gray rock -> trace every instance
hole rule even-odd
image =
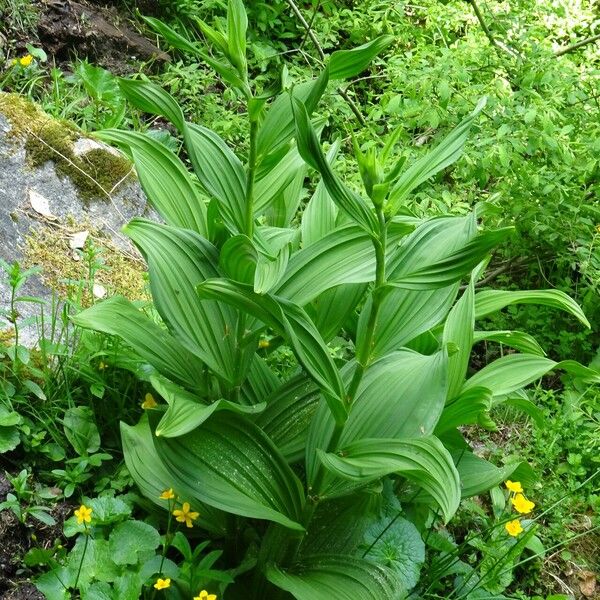
[[[10,264],[16,261],[23,263],[28,236],[40,228],[58,228],[76,223],[91,223],[95,231],[102,232],[112,244],[130,256],[136,255],[136,251],[120,231],[122,226],[132,218],[149,212],[144,194],[134,175],[128,177],[107,194],[98,192],[97,197],[90,197],[89,190],[84,195],[70,176],[57,169],[54,161],[50,160],[32,167],[27,145],[28,135],[27,121],[31,115],[24,115],[25,125],[16,122],[15,107],[3,114],[2,96],[6,99],[7,95],[0,94],[0,258]],[[34,322],[40,311],[39,305],[22,302],[18,307],[21,322],[26,326],[20,328],[20,342],[30,346],[36,344],[39,334]],[[20,295],[32,295],[51,303],[54,292],[44,282],[43,278],[35,274],[21,291]],[[106,152],[114,156],[114,149],[108,149],[97,141],[81,138],[73,140],[73,156],[84,157],[89,152]],[[3,317],[10,304],[10,290],[5,273],[0,269],[0,329],[9,325]],[[30,191],[36,192],[47,200],[48,210],[57,218],[49,219],[32,208],[30,200]],[[30,106],[28,110],[36,110],[38,116],[49,121],[49,117]],[[77,260],[77,255],[70,255],[66,260]],[[25,106],[20,98],[16,106]]]

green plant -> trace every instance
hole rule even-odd
[[[211,568],[222,553],[217,550],[207,552],[210,542],[202,542],[193,549],[187,539],[169,518],[165,535],[161,536],[157,528],[132,516],[132,503],[127,496],[103,496],[87,499],[64,524],[64,536],[75,541],[69,551],[59,544],[46,553],[36,547],[26,555],[25,562],[30,566],[46,566],[46,572],[36,578],[36,584],[49,600],[63,600],[78,592],[82,598],[105,598],[124,600],[150,599],[156,597],[155,583],[158,579],[179,580],[178,598],[190,598],[203,588],[214,588],[218,583],[231,581],[230,574]],[[178,503],[168,501],[170,512]],[[172,558],[165,557],[170,549]]]
[[[36,504],[44,494],[30,487],[28,481],[30,475],[28,471],[24,469],[17,476],[11,477],[7,472],[6,476],[13,487],[14,493],[8,493],[5,501],[0,503],[0,511],[5,510],[11,510],[16,516],[21,524],[26,524],[30,516],[45,524],[51,526],[56,524],[55,519],[49,514],[50,510],[47,506],[40,504]],[[46,498],[55,496],[46,494]]]
[[[474,291],[493,248],[508,238],[511,228],[480,232],[475,211],[461,217],[419,218],[406,209],[411,192],[458,159],[483,102],[428,154],[404,168],[404,158],[394,158],[395,135],[376,148],[355,147],[364,195],[346,186],[335,174],[310,119],[329,82],[356,77],[392,40],[385,35],[355,49],[334,52],[317,78],[294,86],[282,94],[256,92],[247,74],[246,15],[240,0],[229,0],[226,30],[201,27],[220,59],[159,21],[151,22],[170,44],[206,61],[246,101],[249,130],[245,165],[213,131],[187,121],[174,98],[149,81],[121,80],[122,93],[139,109],[167,118],[179,132],[201,189],[178,157],[149,136],[114,129],[97,135],[124,148],[135,162],[141,184],[166,224],[136,218],[124,229],[146,257],[154,305],[163,325],[120,296],[99,303],[72,318],[77,325],[120,337],[140,360],[137,371],[163,401],[135,425],[121,424],[123,446],[127,468],[143,494],[160,507],[160,492],[171,487],[200,514],[194,523],[223,544],[222,564],[230,568],[249,564],[226,590],[227,598],[329,599],[333,588],[340,598],[384,599],[406,596],[415,581],[384,552],[364,552],[365,544],[374,550],[372,525],[384,517],[382,489],[390,489],[420,535],[437,522],[448,523],[462,499],[489,491],[514,473],[533,479],[517,460],[498,468],[471,452],[458,427],[479,422],[489,424],[489,410],[553,369],[561,369],[589,381],[600,382],[600,374],[573,361],[552,362],[528,333],[475,331],[475,321],[512,304],[544,304],[567,312],[589,325],[579,306],[561,291]],[[473,343],[485,340],[517,349],[466,378]],[[267,367],[263,354],[283,343],[293,350],[298,367],[285,381]],[[307,164],[322,180],[298,219]],[[417,539],[409,525],[395,533]]]

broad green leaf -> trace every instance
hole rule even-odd
[[[292,96],[291,98],[296,126],[296,139],[299,152],[302,157],[307,163],[321,174],[325,186],[331,198],[341,210],[347,214],[352,220],[369,234],[379,230],[374,213],[362,198],[344,185],[334,173],[326,159],[304,104]]]
[[[301,225],[303,247],[305,248],[318,241],[334,230],[338,213],[338,208],[332,200],[329,195],[322,179],[319,182],[313,195],[306,206],[302,214]],[[326,159],[330,165],[332,165],[341,144],[339,138],[332,145],[326,155]]]
[[[256,215],[265,214],[279,196],[283,195],[285,189],[293,183],[296,178],[300,175],[303,183],[306,170],[306,165],[294,146],[274,167],[266,170],[266,174],[259,179],[256,180],[254,190],[254,210]]]
[[[301,484],[271,440],[252,422],[230,412],[220,412],[215,414],[194,431],[177,438],[154,438],[158,453],[169,471],[194,488],[196,494],[203,502],[227,512],[251,518],[271,520],[289,528],[303,530],[299,522],[302,513],[303,495]]]
[[[235,70],[223,63],[212,58],[203,50],[201,46],[184,37],[160,20],[152,17],[141,17],[173,47],[183,51],[189,56],[197,56],[210,66],[226,81],[249,96],[250,91],[245,83],[238,75]]]
[[[394,36],[388,35],[381,35],[373,40],[355,48],[348,50],[341,50],[333,52],[328,62],[329,70],[329,76],[331,80],[340,80],[352,78],[358,75],[367,68],[374,58],[389,46],[394,40]]]
[[[215,266],[218,262],[216,248],[202,237],[189,230],[178,229],[141,219],[134,219],[123,229],[141,250],[147,260],[150,276],[150,285],[156,309],[174,334],[188,349],[198,356],[217,374],[231,383],[240,382],[247,370],[251,356],[247,352],[243,354],[241,365],[235,338],[237,315],[232,308],[217,301],[199,303],[195,290],[196,286],[209,278],[220,276]]]
[[[264,360],[255,354],[253,357],[247,377],[242,387],[242,396],[241,401],[248,405],[260,404],[272,393],[279,388],[280,384],[279,378],[277,377]]]
[[[206,211],[205,202],[181,160],[161,143],[141,133],[118,130],[104,130],[96,135],[103,140],[129,149],[136,168],[136,172],[148,200],[168,224],[193,230],[207,238]]]
[[[289,97],[282,93],[273,103],[267,112],[264,120],[259,129],[257,137],[257,157],[259,163],[263,162],[268,155],[272,155],[282,151],[294,135],[295,129],[293,112]],[[324,69],[317,78],[294,86],[291,93],[293,97],[303,102],[309,114],[314,111],[319,100],[325,91],[329,78],[328,69]]]
[[[132,348],[144,360],[151,364],[158,372],[190,389],[203,387],[199,374],[203,371],[204,366],[201,360],[189,351],[164,329],[152,321],[124,297],[114,296],[106,300],[100,302],[72,317],[72,320],[76,325],[119,337]]]
[[[448,378],[448,390],[447,397],[450,401],[458,394],[466,377],[473,344],[474,318],[474,285],[472,279],[462,296],[451,310],[445,322],[442,340],[443,344],[447,349],[449,355]],[[450,343],[454,348],[449,348]]]
[[[228,239],[222,247],[219,257],[219,266],[226,275],[235,281],[247,284],[253,284],[259,258],[258,254],[251,240],[246,235],[240,234]]]
[[[288,299],[299,305],[304,305],[313,300],[325,291],[340,284],[365,283],[375,280],[375,251],[371,238],[359,226],[349,225],[332,232],[320,240],[293,255],[289,261],[287,268],[278,285],[275,293]]]
[[[542,429],[546,424],[546,418],[543,411],[529,399],[518,397],[510,397],[503,401],[503,404],[511,406],[531,417],[537,427]]]
[[[453,455],[460,478],[461,486],[461,494],[463,498],[469,497],[481,494],[500,484],[511,477],[513,473],[521,463],[517,462],[501,467],[497,467],[491,463],[467,451],[454,451]]]
[[[100,435],[94,419],[94,414],[89,406],[78,406],[67,409],[63,418],[63,423],[65,435],[79,456],[86,456],[95,452],[100,448]]]
[[[155,504],[164,509],[168,509],[168,503],[160,498],[161,493],[172,487],[181,500],[190,502],[193,507],[200,514],[195,524],[219,536],[224,535],[226,530],[226,515],[212,506],[204,505],[188,482],[180,479],[165,465],[157,453],[154,444],[152,432],[149,425],[146,413],[136,426],[129,426],[121,421],[121,437],[125,462],[129,473],[143,495]]]
[[[297,600],[381,600],[394,598],[398,587],[398,581],[392,572],[366,560],[349,556],[318,555],[311,557],[303,557],[302,563],[294,569],[284,571],[272,564],[267,570],[267,577],[269,581],[289,593]]]
[[[259,416],[256,423],[273,441],[288,462],[296,462],[302,458],[308,432],[308,427],[317,407],[320,397],[319,389],[313,382],[304,375],[299,375],[292,378],[277,389],[266,399],[267,407]]]
[[[446,522],[452,517],[458,508],[460,497],[459,476],[449,453],[437,438],[431,436],[417,439],[363,439],[342,448],[339,455],[317,451],[322,464],[336,476],[364,483],[395,473],[400,474],[427,492],[439,506]]]
[[[409,194],[421,184],[460,158],[471,127],[473,123],[485,105],[485,97],[478,104],[474,111],[467,117],[440,142],[434,149],[418,160],[401,175],[392,188],[385,208],[387,213],[391,215],[396,214]]]
[[[567,361],[557,362],[541,356],[526,354],[509,354],[494,361],[476,373],[466,381],[462,388],[463,392],[476,387],[484,387],[490,389],[495,397],[507,395],[539,379],[547,373],[556,369],[562,369],[577,377],[581,377],[591,382],[600,382],[600,373],[594,370],[585,367],[574,361]]]
[[[435,429],[435,434],[439,436],[461,425],[473,424],[477,423],[481,414],[492,407],[492,392],[486,388],[482,387],[473,387],[462,393],[445,406]]]
[[[381,357],[408,344],[412,340],[440,323],[448,313],[457,294],[459,283],[450,286],[431,290],[410,290],[397,288],[391,289],[384,295],[380,305],[371,353],[372,360]],[[358,324],[357,343],[357,352],[364,343],[372,299],[369,298],[361,312]]]
[[[0,426],[0,454],[13,450],[19,445],[20,441],[20,436],[18,428],[15,426],[4,427],[6,426]]]
[[[112,560],[118,565],[135,565],[139,563],[140,555],[145,555],[149,552],[153,552],[160,545],[160,536],[157,530],[150,525],[144,522],[136,520],[129,520],[115,526],[110,533],[108,541]]]
[[[475,238],[468,242],[461,248],[447,255],[444,259],[419,266],[413,269],[401,262],[388,276],[390,285],[407,289],[432,289],[447,286],[459,280],[466,275],[489,254],[491,250],[507,239],[514,229],[510,227],[501,229],[481,232]]]
[[[125,78],[119,79],[119,87],[129,102],[139,109],[150,114],[159,115],[164,117],[174,125],[180,132],[184,126],[184,118],[182,110],[175,99],[167,92],[158,85],[148,81]]]
[[[368,367],[358,388],[346,425],[339,441],[338,447],[343,447],[354,441],[366,438],[391,438],[395,439],[414,438],[431,434],[442,412],[446,398],[448,359],[444,352],[439,352],[430,356],[426,356],[404,349],[390,354],[376,361]]]
[[[419,532],[415,525],[406,519],[385,516],[377,521],[371,523],[366,533],[363,545],[368,549],[367,558],[382,566],[390,569],[397,575],[402,591],[406,594],[416,586],[419,580],[421,568],[425,560],[425,545]]]
[[[228,33],[228,44],[230,60],[240,73],[243,74],[247,71],[246,58],[246,34],[248,23],[246,11],[242,0],[229,0],[227,13]]]
[[[228,146],[218,135],[208,128],[185,122],[183,133],[185,146],[197,177],[208,193],[218,201],[219,210],[223,219],[233,233],[245,232],[245,213],[246,177],[242,163]]]
[[[499,343],[513,348],[525,353],[533,354],[541,356],[545,356],[544,350],[532,336],[525,332],[504,330],[506,331],[474,331],[473,342],[476,343],[483,341],[490,341]]]
[[[172,437],[177,437],[188,433],[206,421],[214,412],[221,410],[227,410],[243,414],[258,414],[266,407],[265,403],[248,406],[241,405],[222,399],[213,402],[209,404],[203,403],[197,396],[170,382],[152,376],[151,381],[153,386],[168,403],[167,410],[156,427],[155,436]]]
[[[345,284],[327,290],[319,295],[307,309],[317,328],[326,342],[330,341],[351,318],[356,308],[361,302],[367,289],[367,284]]]
[[[537,304],[559,309],[569,313],[576,317],[584,325],[589,328],[590,324],[579,305],[569,296],[562,291],[550,289],[550,290],[505,291],[501,290],[486,290],[478,292],[475,296],[475,312],[476,320],[514,304]]]
[[[252,315],[288,339],[299,361],[323,391],[336,422],[344,422],[346,417],[345,392],[340,375],[323,340],[310,319],[301,308],[282,298],[265,295],[259,295],[253,292],[252,288],[226,280],[213,279],[198,286],[198,293],[202,299],[218,299]]]

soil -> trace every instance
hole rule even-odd
[[[66,503],[60,503],[55,505],[51,513],[56,521],[56,525],[49,526],[31,518],[26,525],[21,524],[11,510],[0,511],[0,600],[35,600],[45,598],[21,572],[23,555],[32,547],[50,548],[61,536],[64,520],[71,514],[73,507]],[[4,475],[0,473],[0,502],[6,500],[6,494],[13,488]]]
[[[48,55],[50,64],[55,63],[61,67],[75,57],[80,59],[87,58],[90,62],[108,69],[119,76],[136,71],[135,61],[155,61],[159,63],[171,60],[169,56],[135,29],[135,24],[129,18],[128,12],[123,5],[119,7],[108,4],[86,0],[34,0],[31,4],[37,15],[36,26],[29,31],[3,31],[4,36],[11,42],[17,53],[25,52],[27,42],[43,48]]]

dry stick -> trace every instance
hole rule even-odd
[[[592,36],[565,48],[562,49],[554,53],[554,57],[559,57],[563,55],[574,51],[586,45],[600,40],[600,34]]]
[[[476,0],[466,0],[471,5],[483,31],[489,41],[496,50],[504,52],[514,58],[518,57],[518,53],[496,39],[487,25],[479,7],[476,2]]]
[[[292,11],[301,23],[316,49],[321,61],[325,61],[325,54],[311,26],[306,20],[293,0],[286,0]],[[358,120],[361,126],[366,126],[366,123],[359,109],[344,89],[338,88],[338,92],[346,102]]]

